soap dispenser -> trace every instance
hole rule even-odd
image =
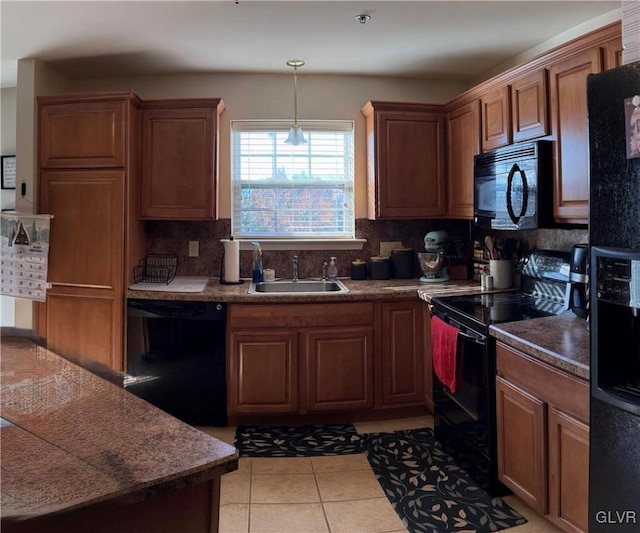
[[[263,261],[262,252],[259,241],[253,241],[252,243],[254,247],[253,249],[252,272],[252,281],[256,283],[264,281],[263,266]]]
[[[331,257],[330,263],[329,264],[327,268],[327,276],[329,280],[337,280],[338,276],[338,271],[336,263],[336,257]]]

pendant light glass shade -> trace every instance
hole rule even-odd
[[[287,61],[287,66],[293,67],[294,71],[294,122],[285,141],[286,144],[290,144],[295,146],[307,143],[302,129],[297,122],[297,68],[302,66],[306,63],[301,60],[291,60]]]

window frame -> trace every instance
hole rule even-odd
[[[330,120],[314,120],[298,121],[307,136],[309,132],[318,131],[337,131],[350,132],[350,152],[343,156],[350,167],[351,182],[344,182],[345,189],[350,190],[350,199],[351,205],[349,210],[351,214],[350,231],[349,235],[333,235],[326,233],[321,233],[316,236],[307,234],[303,235],[258,235],[233,233],[238,227],[235,223],[235,217],[239,215],[236,210],[236,195],[240,186],[236,178],[238,158],[236,142],[236,135],[244,131],[273,131],[286,134],[291,126],[291,120],[232,119],[230,123],[230,183],[231,231],[238,240],[247,242],[258,240],[266,245],[266,249],[287,249],[291,245],[297,245],[298,249],[324,249],[331,248],[336,249],[336,245],[341,249],[361,249],[365,239],[355,239],[355,121],[350,119]],[[276,154],[272,151],[271,158]],[[306,187],[310,184],[300,184]],[[305,248],[299,246],[307,244]]]

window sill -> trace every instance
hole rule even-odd
[[[261,250],[280,250],[284,251],[299,250],[361,250],[367,239],[270,239],[266,240],[254,239],[260,242]],[[253,250],[252,239],[239,239],[240,245],[240,250]]]

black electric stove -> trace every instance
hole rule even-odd
[[[449,296],[432,298],[431,313],[459,330],[457,364],[457,385],[454,392],[442,383],[434,371],[433,386],[435,436],[475,481],[492,495],[497,496],[510,492],[499,481],[497,475],[497,448],[495,382],[496,368],[496,340],[489,335],[489,326],[493,324],[551,316],[568,310],[570,290],[569,277],[570,254],[566,252],[546,251],[535,251],[523,256],[517,266],[521,281],[519,290],[502,292]]]
[[[467,326],[485,333],[489,325],[504,322],[518,321],[555,315],[569,309],[569,276],[571,256],[569,252],[542,250],[537,250],[523,255],[516,267],[522,278],[519,291],[499,292],[434,298],[432,302],[435,308],[439,308],[442,313],[450,314]]]

